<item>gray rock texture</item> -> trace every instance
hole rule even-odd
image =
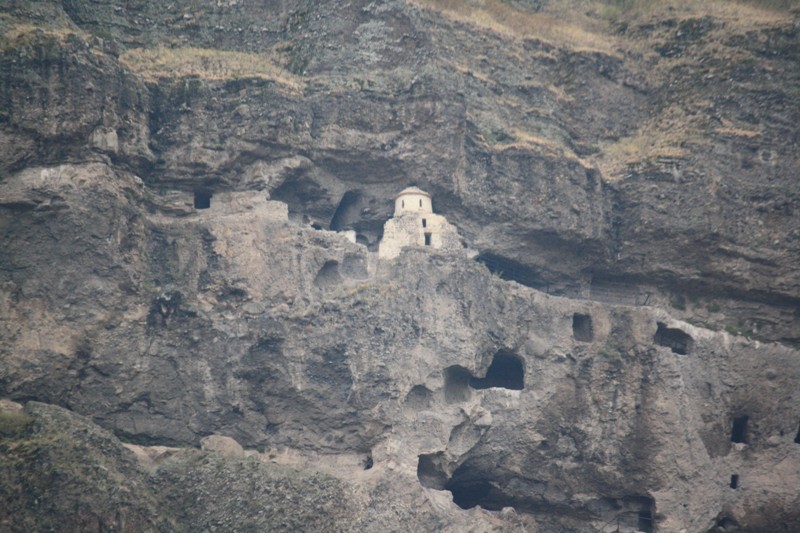
[[[734,3],[723,11],[690,3],[685,11],[655,6],[622,13],[609,2],[582,1],[569,17],[552,2],[258,2],[246,0],[114,3],[100,0],[6,1],[0,13],[0,396],[25,404],[24,411],[0,411],[0,528],[153,531],[241,530],[440,531],[798,531],[800,455],[798,224],[798,12]],[[410,248],[390,262],[375,254],[396,193],[414,183],[427,191],[473,253]]]

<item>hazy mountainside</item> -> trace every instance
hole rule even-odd
[[[794,531],[800,527],[797,511],[800,342],[800,187],[800,12],[794,2],[500,1],[432,0],[295,2],[242,0],[193,1],[3,0],[0,11],[0,397],[57,403],[138,444],[194,445],[210,434],[228,435],[256,453],[241,465],[221,456],[191,456],[143,470],[104,432],[102,454],[120,487],[137,484],[125,498],[74,502],[88,516],[73,529],[165,530],[290,528],[369,530],[708,531]],[[19,480],[0,487],[18,518],[0,514],[3,526],[19,532],[58,523],[80,493],[102,488],[96,476],[79,477],[60,503],[36,477],[49,440],[26,425],[3,435],[3,467]],[[433,194],[434,208],[457,227],[469,252],[409,250],[391,262],[374,257],[395,194],[412,183]],[[296,491],[305,499],[294,516],[279,524],[283,506],[259,514],[275,492]],[[259,490],[212,481],[215,470],[246,469]],[[286,462],[305,468],[296,482],[272,475],[263,461]],[[65,411],[30,403],[28,416],[66,417],[64,424],[90,424]],[[191,512],[205,497],[221,501],[220,515]],[[51,506],[41,523],[25,486]],[[187,478],[210,491],[180,500]],[[70,429],[68,445],[80,447],[84,437]],[[71,464],[69,449],[55,462]]]

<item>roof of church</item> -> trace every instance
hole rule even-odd
[[[430,194],[426,192],[415,186],[411,186],[406,188],[397,194],[395,198],[405,195],[413,194],[422,195],[426,196],[430,198]]]

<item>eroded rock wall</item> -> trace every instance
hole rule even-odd
[[[0,97],[0,396],[60,404],[138,443],[195,445],[210,434],[222,434],[312,472],[327,471],[340,481],[307,489],[350,502],[342,529],[587,531],[617,523],[631,531],[704,531],[715,528],[797,530],[798,427],[796,225],[796,23],[791,13],[741,19],[680,15],[609,25],[619,47],[593,49],[490,29],[413,2],[338,3],[336,20],[322,16],[332,6],[223,2],[200,10],[192,1],[163,5],[17,1],[3,8]],[[396,192],[414,182],[434,195],[434,209],[455,224],[480,261],[458,253],[408,249],[392,262],[373,255]],[[270,70],[220,74],[215,50],[231,65],[270,58]],[[224,467],[200,461],[165,474],[205,479]],[[145,518],[136,510],[129,523],[140,530],[172,527]],[[180,515],[198,529],[218,519],[213,515]],[[223,516],[259,512],[226,500]],[[216,485],[190,493],[199,501],[213,501]],[[140,46],[162,51],[147,60]],[[356,244],[337,230],[356,232]],[[140,476],[126,466],[119,476]]]

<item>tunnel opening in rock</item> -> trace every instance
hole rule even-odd
[[[455,365],[445,369],[444,374],[444,391],[445,401],[449,403],[464,401],[468,400],[470,396],[469,384],[470,384],[471,373],[466,369],[460,366]]]
[[[317,274],[314,280],[314,283],[318,288],[323,289],[332,287],[342,283],[343,279],[339,272],[339,263],[334,260],[328,260],[323,266]]]
[[[443,465],[444,455],[441,451],[433,454],[425,454],[419,455],[418,460],[417,474],[420,484],[424,487],[439,490],[445,490],[448,481],[448,477]]]
[[[361,199],[361,193],[358,191],[347,191],[342,197],[334,213],[329,226],[331,231],[341,231],[345,229],[351,229],[352,223],[358,220],[358,205]]]
[[[729,485],[731,489],[737,489],[738,487],[739,480],[739,476],[735,474],[733,474],[730,479],[730,483]]]
[[[509,281],[514,281],[518,283],[532,288],[541,290],[546,287],[546,284],[541,278],[537,271],[518,262],[490,253],[482,253],[476,257],[476,260],[482,263],[493,273],[497,275],[502,279]]]
[[[199,210],[202,209],[209,209],[211,205],[211,201],[213,194],[207,191],[194,191],[194,208]]]
[[[794,443],[799,444],[800,444],[800,427],[799,425],[797,433],[794,439]]]
[[[749,417],[746,415],[733,418],[731,433],[731,442],[736,443],[747,443],[747,429]]]
[[[694,342],[693,338],[682,330],[674,328],[669,328],[663,323],[657,322],[657,331],[654,336],[654,341],[657,345],[670,348],[673,353],[680,355],[688,355],[692,351]]]
[[[495,354],[484,378],[470,378],[469,385],[475,389],[485,389],[495,387],[503,388],[513,390],[522,390],[524,386],[524,367],[522,361],[519,357],[512,353],[501,350]]]
[[[593,338],[593,326],[591,316],[586,314],[575,313],[573,316],[572,328],[573,326],[573,336],[575,340],[582,342],[592,342]]]
[[[408,393],[403,403],[408,407],[414,409],[426,409],[430,407],[432,399],[432,392],[426,387],[422,385],[415,385]]]

